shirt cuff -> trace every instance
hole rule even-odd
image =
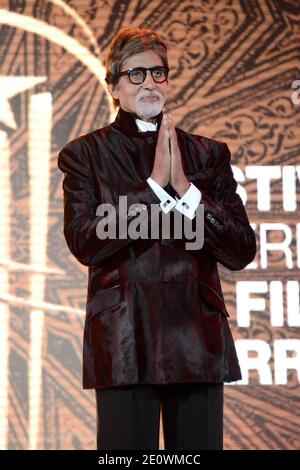
[[[175,208],[190,219],[192,220],[196,214],[196,210],[201,200],[202,195],[200,190],[192,183],[190,183],[190,186],[184,195],[179,199],[176,195],[175,197],[177,202],[176,203]]]
[[[160,206],[162,208],[163,212],[167,214],[172,208],[176,206],[176,200],[155,181],[150,177],[146,180],[154,192],[161,201]]]

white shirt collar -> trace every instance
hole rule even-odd
[[[152,131],[156,131],[157,129],[157,123],[153,123],[144,121],[140,119],[136,119],[136,123],[138,127],[141,132]]]

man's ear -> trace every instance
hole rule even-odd
[[[116,83],[116,85],[108,84],[107,83],[108,90],[110,94],[113,98],[118,99],[119,97],[118,91],[118,87]]]

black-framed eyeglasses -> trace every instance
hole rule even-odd
[[[164,66],[155,66],[147,68],[143,67],[139,67],[133,68],[120,72],[119,76],[128,75],[130,82],[134,84],[140,84],[144,82],[146,78],[147,72],[149,70],[151,74],[153,80],[157,83],[161,83],[165,82],[168,78],[169,68]]]

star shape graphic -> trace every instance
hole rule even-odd
[[[0,76],[0,122],[3,122],[5,125],[14,129],[17,127],[13,112],[8,100],[12,97],[34,86],[35,85],[45,81],[48,77],[40,77],[22,76],[18,77],[4,76]]]

